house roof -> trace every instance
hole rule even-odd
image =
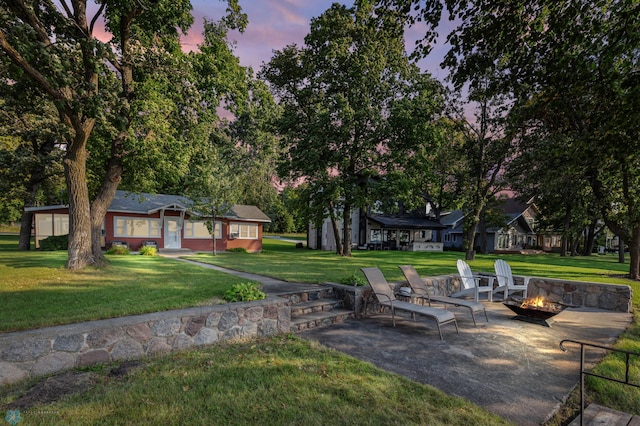
[[[136,193],[118,190],[113,199],[108,211],[113,212],[151,214],[161,210],[170,210],[187,211],[190,201],[187,197],[181,196],[160,194]]]
[[[441,213],[440,222],[448,227],[455,227],[464,218],[464,214],[462,210],[452,210],[454,211],[445,212]]]
[[[162,210],[189,211],[190,209],[191,200],[185,196],[161,194],[137,193],[127,191],[117,190],[108,211],[115,213],[127,213],[152,214]],[[271,219],[257,207],[250,205],[243,205],[235,204],[228,213],[222,216],[227,219],[246,220],[269,223]],[[32,207],[24,210],[31,211],[38,211],[62,208],[68,208],[68,205],[60,205],[56,206]]]
[[[384,228],[415,229],[443,229],[447,227],[438,222],[425,217],[415,216],[398,216],[376,215],[371,215],[367,218],[379,224]]]

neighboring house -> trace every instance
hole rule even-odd
[[[504,213],[507,219],[504,227],[487,228],[486,232],[488,252],[517,252],[522,250],[540,248],[545,251],[554,251],[559,249],[561,245],[561,236],[557,234],[540,232],[536,231],[536,218],[541,214],[533,202],[522,203],[513,198],[505,200],[503,207]],[[454,249],[461,249],[463,236],[464,216],[461,210],[457,210],[450,212],[442,213],[441,218],[442,224],[448,227],[443,232],[443,243],[445,248]],[[476,245],[479,245],[479,235],[476,235]]]
[[[352,216],[352,230],[350,243],[354,248],[366,250],[396,250],[419,251],[442,251],[443,247],[442,243],[438,241],[438,231],[445,228],[434,217],[428,213],[429,209],[425,208],[424,212],[411,212],[391,215],[370,209],[354,209]],[[312,248],[332,251],[336,251],[336,243],[330,219],[326,218],[319,229],[310,224],[308,234],[308,247]],[[338,225],[342,236],[343,228],[342,220]]]
[[[453,211],[441,213],[440,221],[446,228],[441,232],[443,247],[450,250],[462,250],[463,235],[463,225],[464,215],[462,210],[455,210]]]
[[[213,239],[203,220],[190,219],[197,216],[190,209],[191,201],[183,196],[158,194],[134,193],[123,191],[117,191],[106,214],[102,232],[103,236],[102,247],[109,248],[113,245],[125,245],[135,251],[144,245],[152,245],[160,249],[187,249],[197,251],[213,251]],[[262,224],[272,222],[261,210],[254,206],[246,205],[235,205],[223,218],[216,218],[215,226],[216,240],[216,249],[222,251],[234,248],[243,248],[250,252],[260,252],[262,248]],[[68,204],[55,206],[33,207],[26,209],[34,213],[34,231],[36,248],[38,248],[40,240],[52,235],[64,235],[69,233]]]

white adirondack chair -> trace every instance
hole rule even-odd
[[[521,285],[516,285],[514,281],[514,276],[508,263],[501,259],[497,259],[494,264],[498,286],[493,292],[496,293],[503,293],[503,300],[508,300],[509,294],[518,293],[522,293],[523,298],[527,297],[528,284],[531,277],[522,276],[524,283]]]
[[[494,278],[490,276],[488,277],[482,277],[473,274],[469,265],[463,260],[459,259],[457,262],[457,266],[461,280],[461,290],[450,295],[452,297],[459,297],[472,296],[476,302],[478,302],[480,293],[487,293],[488,301],[492,301],[493,287]],[[488,284],[482,286],[480,282],[481,278],[485,278],[488,279]]]

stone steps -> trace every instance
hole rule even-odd
[[[297,332],[313,328],[326,327],[336,323],[340,323],[349,318],[354,318],[354,311],[343,308],[343,302],[334,298],[328,297],[318,297],[318,295],[310,295],[309,299],[303,296],[304,301],[300,301],[296,302],[291,305],[291,332]]]

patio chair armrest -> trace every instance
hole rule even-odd
[[[513,275],[514,278],[517,278],[515,277],[522,279],[524,285],[528,285],[529,282],[531,278],[530,276],[518,275]]]

